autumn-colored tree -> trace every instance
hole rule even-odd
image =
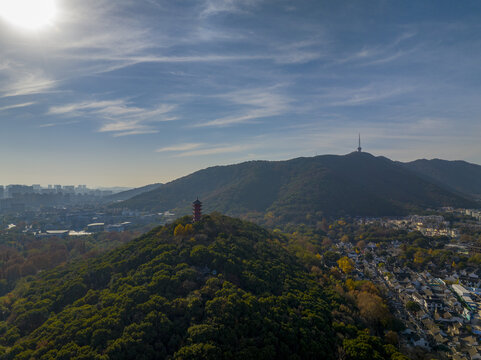
[[[354,291],[356,287],[356,283],[353,279],[350,278],[346,279],[345,284],[345,285],[349,291]]]
[[[179,236],[184,234],[185,229],[183,225],[181,224],[179,224],[175,227],[174,232],[174,236]]]
[[[361,240],[357,242],[356,246],[360,249],[364,249],[366,246],[366,242],[363,240]]]
[[[193,225],[191,224],[186,224],[184,228],[184,234],[187,235],[192,233],[193,231]]]
[[[419,264],[425,263],[424,262],[425,260],[423,251],[419,250],[414,254],[414,263]]]
[[[364,280],[366,281],[362,281],[361,290],[361,291],[377,295],[380,295],[380,292],[376,285],[370,281]]]
[[[380,296],[371,293],[365,292],[358,292],[356,300],[358,309],[359,309],[361,317],[362,317],[369,323],[374,326],[377,326],[382,324],[386,324],[391,317],[391,315],[386,304],[384,302]]]
[[[346,274],[350,274],[354,269],[353,261],[346,256],[344,256],[337,261],[339,268]]]
[[[321,244],[324,247],[330,247],[332,244],[331,238],[330,240],[329,237],[324,237]]]

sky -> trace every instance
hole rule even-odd
[[[424,1],[218,0],[34,0],[47,6],[49,1],[54,1],[55,11],[48,19],[27,0],[21,14],[45,25],[33,28],[15,23],[9,14],[2,13],[1,3],[18,0],[0,0],[0,184],[86,184],[90,186],[135,186],[169,181],[206,167],[252,160],[278,160],[325,154],[345,154],[355,150],[360,132],[364,151],[402,161],[424,158],[460,159],[481,164],[481,1]]]

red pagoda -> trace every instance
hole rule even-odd
[[[201,217],[202,206],[202,202],[197,198],[197,200],[193,202],[193,221],[194,223],[198,221],[200,221]]]

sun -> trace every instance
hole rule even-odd
[[[55,0],[0,0],[0,16],[12,24],[29,30],[38,30],[53,23],[57,10]]]

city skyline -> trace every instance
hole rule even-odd
[[[319,154],[343,154],[355,151],[358,132],[362,134],[363,151],[401,161],[429,158],[466,161],[481,164],[480,80],[479,63],[481,48],[479,14],[481,4],[473,0],[457,4],[447,1],[408,2],[374,1],[367,4],[348,1],[330,2],[307,1],[289,2],[218,0],[175,2],[147,0],[139,1],[85,1],[76,3],[56,0],[54,13],[33,29],[12,21],[0,7],[0,148],[1,184],[86,184],[90,187],[107,186],[135,187],[158,182],[164,183],[206,167],[252,160],[279,160]]]

